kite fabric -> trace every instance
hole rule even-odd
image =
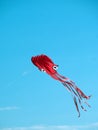
[[[83,106],[82,104],[84,103],[89,107],[91,106],[85,101],[91,97],[92,96],[88,96],[83,93],[76,85],[75,83],[68,78],[61,75],[57,72],[58,66],[57,64],[53,64],[55,63],[47,56],[43,54],[41,55],[33,56],[31,59],[32,63],[37,67],[38,67],[39,70],[45,72],[49,75],[56,80],[60,81],[67,89],[71,94],[74,101],[75,107],[76,105],[76,109],[78,113],[78,117],[80,117],[80,113],[78,105],[79,103],[81,107],[85,112],[86,110]]]

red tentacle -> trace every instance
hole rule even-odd
[[[92,96],[87,96],[77,87],[76,86],[76,91],[84,98],[88,99]]]

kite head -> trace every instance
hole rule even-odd
[[[54,64],[52,60],[47,56],[42,54],[42,55],[35,56],[31,58],[32,63],[36,66],[37,66],[39,70],[45,72],[51,76],[57,73],[56,69],[57,70],[58,69],[58,65]]]

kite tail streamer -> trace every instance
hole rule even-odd
[[[89,99],[90,97],[91,96],[86,96],[75,84],[74,82],[70,81],[66,81],[61,83],[66,87],[69,92],[71,92],[74,102],[74,103],[76,107],[76,109],[78,113],[78,117],[80,117],[80,113],[78,105],[79,102],[81,108],[83,109],[81,110],[88,111],[84,108],[83,103],[84,103],[89,107],[91,106],[85,101],[83,102],[83,99]],[[78,103],[77,101],[78,99]]]

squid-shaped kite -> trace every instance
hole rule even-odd
[[[54,64],[54,62],[47,56],[43,54],[42,55],[34,56],[31,58],[32,63],[36,66],[37,66],[39,70],[45,72],[49,75],[56,80],[60,81],[67,89],[70,93],[71,92],[76,108],[78,113],[78,117],[80,117],[80,113],[79,109],[78,104],[79,103],[81,107],[85,112],[87,110],[83,107],[82,103],[84,103],[89,107],[91,106],[84,100],[82,99],[88,99],[91,97],[86,95],[76,86],[76,84],[68,78],[63,76],[59,74],[58,75],[57,68],[58,70],[58,65]],[[77,101],[78,99],[78,103]]]

